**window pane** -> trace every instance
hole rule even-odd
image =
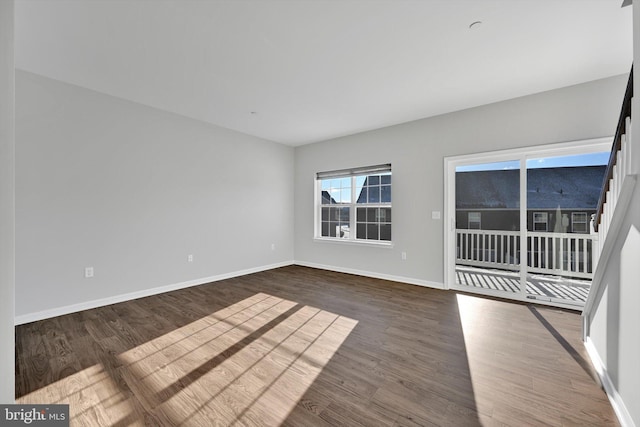
[[[341,198],[341,193],[340,189],[332,189],[331,192],[331,204],[338,204]]]
[[[381,177],[381,184],[391,184],[391,175],[384,175],[382,176]]]
[[[366,225],[364,224],[357,224],[357,233],[356,238],[361,239],[366,239]]]
[[[324,236],[329,236],[329,223],[327,222],[322,222],[322,226],[321,235]]]
[[[376,219],[377,213],[377,208],[367,208],[367,222],[375,222],[378,220]]]
[[[357,188],[356,194],[357,194],[356,202],[359,203],[367,203],[367,187],[362,187],[364,188]]]
[[[534,221],[541,222],[546,222],[547,220],[547,213],[545,212],[535,212],[534,215]]]
[[[573,226],[573,232],[582,233],[586,232],[587,231],[585,223],[574,223]]]
[[[381,219],[381,222],[391,222],[391,208],[382,208],[380,209],[381,213],[381,218],[385,218],[383,219],[385,220]]]
[[[343,208],[338,208],[340,212],[340,216],[339,218],[341,223],[345,224],[343,223],[349,224],[350,218],[350,208],[348,207],[341,207]]]
[[[366,208],[358,208],[356,212],[357,216],[357,222],[365,222],[366,220]]]
[[[324,207],[322,209],[322,218],[321,216],[322,221],[327,221],[331,218],[329,217],[330,213],[330,208]]]
[[[378,176],[368,176],[367,178],[368,184],[366,184],[370,186],[375,185],[379,185],[380,183],[380,177]]]
[[[547,231],[547,226],[546,222],[544,223],[537,222],[535,223],[534,224],[534,231]]]
[[[384,224],[380,226],[380,240],[390,241],[391,239],[391,225],[389,224]]]
[[[360,187],[364,186],[364,185],[366,178],[365,176],[357,176],[356,179],[356,187]]]
[[[391,186],[382,186],[381,189],[381,202],[386,203],[390,203],[391,201]]]
[[[329,229],[329,236],[332,237],[336,237],[336,233],[339,226],[339,223],[337,222],[330,222]]]
[[[349,188],[345,189],[344,188],[341,192],[341,196],[340,201],[342,203],[351,203],[351,189]]]
[[[331,198],[329,192],[323,190],[321,194],[321,203],[324,204],[330,204],[330,200]]]
[[[367,239],[372,240],[378,240],[378,225],[376,224],[367,224]]]
[[[533,215],[533,220],[534,222],[533,227],[533,231],[548,231],[548,213],[546,212],[534,212]]]
[[[586,213],[573,213],[573,220],[576,221],[582,222],[586,222],[587,218],[587,217]]]
[[[373,187],[369,187],[368,194],[368,202],[371,203],[379,203],[380,201],[380,187],[378,186],[371,186]]]
[[[481,213],[475,212],[469,212],[468,215],[468,229],[481,229]]]
[[[349,177],[347,178],[342,178],[341,181],[341,185],[339,185],[343,188],[351,188],[351,178]]]
[[[589,228],[587,218],[587,214],[583,212],[572,213],[572,231],[578,233],[584,233],[588,232]]]
[[[330,180],[321,180],[321,189],[326,191],[329,190],[330,186]]]

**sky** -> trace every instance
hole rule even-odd
[[[603,152],[566,156],[551,157],[531,159],[527,160],[527,168],[532,169],[539,168],[562,167],[588,166],[597,165],[607,165],[609,160],[610,152]],[[472,165],[456,166],[456,172],[462,172],[486,170],[494,170],[519,169],[519,161],[506,161],[508,162],[487,163]]]

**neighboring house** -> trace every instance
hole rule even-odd
[[[596,212],[606,170],[606,166],[583,166],[573,167],[527,169],[527,229],[531,231],[571,233],[589,233],[591,218]],[[504,230],[509,231],[519,230],[519,170],[497,170],[493,171],[456,172],[456,228],[462,229]]]
[[[338,202],[332,197],[331,196],[329,192],[325,190],[322,190],[321,195],[321,202],[323,205],[328,204],[338,204]]]

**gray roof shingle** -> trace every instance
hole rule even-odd
[[[582,166],[578,167],[568,167],[527,169],[527,191],[528,209],[584,209],[595,210],[603,183],[606,166]],[[491,171],[456,172],[456,209],[485,209],[492,208],[515,209],[519,207],[519,170],[499,170]]]

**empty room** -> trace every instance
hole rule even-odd
[[[640,426],[640,309],[640,185],[640,133],[633,124],[640,97],[634,97],[633,61],[640,56],[640,9],[629,0],[1,0],[0,13],[0,425],[153,426]]]

